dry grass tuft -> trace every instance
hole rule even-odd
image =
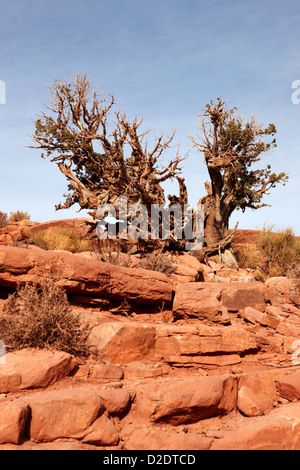
[[[287,227],[286,229],[275,231],[274,226],[265,226],[258,236],[257,242],[258,248],[262,250],[265,258],[266,266],[268,275],[272,277],[285,275],[290,276],[299,276],[300,252],[300,238],[295,236],[291,227]]]
[[[89,329],[87,325],[81,325],[79,316],[72,313],[67,298],[65,291],[60,287],[52,279],[46,278],[41,281],[39,288],[37,285],[27,285],[18,289],[16,293],[11,295],[6,302],[2,319],[2,325],[1,338],[4,342],[8,351],[32,347],[41,349],[47,348],[64,351],[73,355],[82,356],[88,355],[89,350],[86,344],[86,339],[89,333]]]
[[[86,251],[90,251],[90,241],[81,239],[77,234],[70,230],[62,228],[59,228],[54,230],[38,230],[32,233],[30,241],[39,247],[45,250],[64,250],[69,251],[73,253],[78,253]]]
[[[27,212],[18,210],[14,212],[10,212],[9,222],[18,222],[24,220],[30,220],[30,216]]]
[[[144,258],[143,257],[139,263],[138,267],[140,268],[161,272],[167,275],[169,275],[173,274],[175,270],[175,266],[169,258],[169,257],[164,254],[161,253],[157,254],[153,253],[151,254],[147,254]]]
[[[9,220],[7,215],[8,214],[0,211],[0,229],[5,227],[8,224]]]

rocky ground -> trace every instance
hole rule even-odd
[[[20,283],[37,282],[41,276],[55,272],[67,293],[71,306],[92,328],[88,341],[96,352],[85,360],[60,351],[28,349],[7,353],[0,366],[0,449],[41,450],[105,450],[213,450],[300,449],[300,313],[299,304],[300,280],[282,277],[260,282],[256,281],[251,271],[224,267],[216,263],[202,264],[188,254],[170,255],[176,266],[175,273],[167,276],[158,272],[100,262],[93,252],[74,254],[64,251],[45,251],[25,243],[36,223],[10,224],[0,231],[0,317],[8,295]],[[254,232],[244,233],[240,231],[237,243],[255,246]],[[77,220],[76,226],[80,231],[85,224]]]

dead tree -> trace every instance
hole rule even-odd
[[[172,148],[175,132],[166,138],[162,135],[154,139],[153,148],[149,149],[146,138],[149,131],[140,131],[143,121],[134,118],[131,122],[123,111],[113,111],[114,123],[111,118],[112,110],[115,103],[114,97],[109,95],[103,99],[92,86],[91,81],[87,76],[76,75],[71,84],[56,80],[50,88],[50,106],[46,106],[46,111],[41,114],[35,122],[35,132],[32,137],[35,143],[31,148],[42,149],[42,157],[50,157],[67,179],[69,193],[64,195],[66,202],[56,205],[56,210],[69,208],[78,202],[80,209],[87,209],[89,214],[95,218],[98,207],[104,204],[110,204],[114,206],[117,218],[119,214],[119,196],[127,196],[128,208],[136,204],[143,204],[151,217],[151,204],[169,205],[175,201],[183,207],[187,202],[187,191],[184,180],[181,176],[180,163],[186,158],[179,155],[179,144],[173,159],[166,166],[160,165],[161,158],[166,149]],[[179,196],[170,195],[167,203],[162,185],[166,180],[177,179],[179,187]],[[133,219],[128,214],[128,220]]]

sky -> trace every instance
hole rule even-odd
[[[114,94],[118,108],[125,110],[130,117],[144,118],[143,125],[152,135],[169,134],[176,129],[175,143],[180,142],[180,155],[189,154],[183,165],[183,173],[188,187],[190,204],[195,207],[200,197],[205,195],[204,183],[208,177],[202,154],[191,145],[188,135],[199,136],[198,119],[207,103],[221,97],[229,108],[237,107],[239,113],[250,117],[254,114],[257,121],[267,124],[274,123],[277,129],[277,148],[262,157],[261,166],[266,167],[269,163],[275,173],[286,171],[289,175],[288,185],[275,187],[262,201],[272,206],[257,210],[235,211],[230,220],[230,229],[238,222],[241,229],[259,229],[266,225],[274,225],[278,230],[291,226],[296,234],[300,236],[299,204],[300,172],[300,80],[300,11],[299,0],[166,0],[13,0],[0,0],[0,195],[0,211],[8,213],[18,210],[28,211],[33,221],[43,222],[51,220],[87,216],[85,211],[78,212],[79,206],[66,210],[55,211],[55,205],[64,201],[63,194],[67,192],[67,181],[54,163],[40,157],[41,151],[27,147],[33,144],[34,120],[49,102],[50,93],[48,86],[56,79],[70,81],[75,74],[88,74],[94,86],[105,95],[109,92]],[[173,149],[173,154],[166,154],[164,164],[177,150]]]

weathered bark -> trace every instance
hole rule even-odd
[[[244,212],[246,208],[257,209],[267,205],[259,203],[264,195],[268,194],[268,190],[280,182],[284,184],[288,178],[284,172],[278,174],[272,173],[270,165],[264,170],[249,170],[250,166],[261,159],[261,154],[276,146],[275,138],[270,143],[262,141],[265,137],[270,136],[274,137],[276,130],[274,124],[269,124],[268,128],[263,129],[263,125],[255,121],[254,117],[243,126],[244,117],[237,116],[235,109],[228,111],[219,97],[216,104],[212,102],[207,105],[200,121],[200,128],[204,137],[199,141],[191,136],[190,137],[196,148],[204,154],[204,158],[211,182],[206,182],[207,195],[200,200],[204,206],[205,220],[205,240],[204,251],[206,255],[218,252],[220,260],[226,258],[226,263],[233,256],[232,252],[223,254],[229,248],[232,235],[228,236],[229,220],[234,210],[240,208]]]

